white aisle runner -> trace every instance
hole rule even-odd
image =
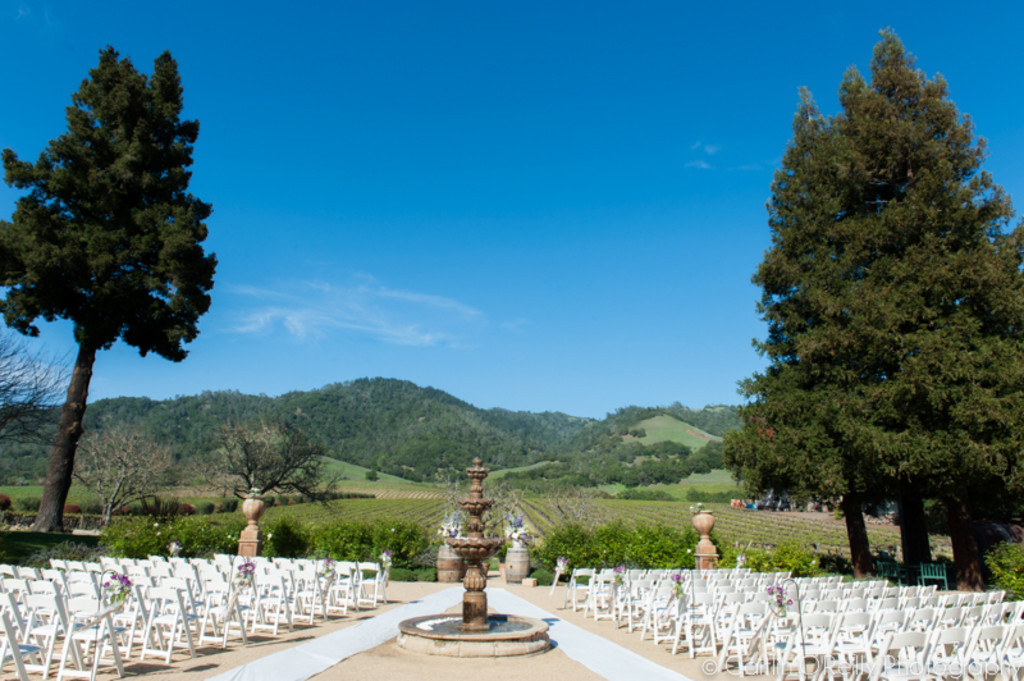
[[[208,681],[304,681],[349,657],[387,642],[397,636],[399,623],[405,619],[443,612],[461,601],[464,589],[460,586],[444,590],[337,631],[264,657],[213,677]],[[661,666],[621,646],[566,621],[502,589],[487,589],[488,604],[493,611],[530,617],[548,622],[550,639],[569,657],[610,681],[633,681],[639,678],[652,681],[694,681],[688,677]]]
[[[653,662],[644,657],[606,639],[568,622],[502,589],[487,589],[488,605],[494,611],[525,616],[546,621],[549,625],[549,636],[566,655],[610,681],[634,681],[639,678],[648,681],[694,681],[688,677]]]
[[[397,636],[399,623],[406,619],[442,612],[462,601],[463,587],[452,587],[362,621],[354,625],[272,654],[212,677],[209,681],[303,681],[349,657],[382,644]]]

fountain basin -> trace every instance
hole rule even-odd
[[[446,543],[461,557],[468,563],[484,561],[496,553],[504,542],[504,538],[495,538],[453,537],[446,539]]]
[[[490,615],[487,620],[488,629],[481,631],[463,631],[462,618],[454,615],[436,614],[405,620],[399,624],[398,644],[404,649],[425,654],[465,658],[517,656],[543,652],[550,647],[547,624],[541,620],[513,615]]]

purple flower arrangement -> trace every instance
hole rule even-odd
[[[119,604],[126,601],[131,590],[132,583],[128,576],[114,572],[110,572],[107,580],[102,584],[108,599],[111,604]]]
[[[772,606],[774,613],[779,617],[785,617],[787,613],[787,607],[793,605],[793,601],[786,596],[785,589],[780,585],[772,585],[767,588],[767,593],[774,598],[774,603]]]
[[[680,573],[673,573],[670,578],[673,583],[673,595],[677,598],[681,598],[683,594],[683,585],[686,577]]]
[[[235,581],[240,587],[249,586],[253,584],[255,571],[256,568],[255,563],[250,560],[246,560],[237,566]]]

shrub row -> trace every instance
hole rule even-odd
[[[393,567],[414,569],[423,566],[422,556],[430,548],[430,538],[426,529],[411,520],[385,519],[367,522],[345,521],[334,521],[321,524],[304,524],[290,517],[284,516],[264,525],[265,543],[265,554],[287,557],[331,557],[336,560],[359,561],[376,561],[385,550],[392,552]]]
[[[660,525],[628,525],[616,522],[589,530],[575,524],[559,527],[547,535],[544,542],[532,553],[537,564],[553,572],[558,557],[563,556],[568,559],[570,567],[612,567],[621,565],[631,568],[654,569],[659,568],[694,568],[698,536],[694,528]],[[789,571],[795,576],[811,576],[823,574],[822,559],[810,550],[793,543],[783,543],[771,550],[749,550],[743,555],[744,564],[756,571]],[[719,567],[728,568],[737,565],[738,554],[735,549],[715,541],[720,554]]]
[[[279,557],[331,557],[337,560],[360,561],[377,561],[385,550],[392,551],[394,568],[422,568],[422,556],[428,551],[430,542],[427,531],[417,523],[403,520],[382,520],[371,522],[339,521],[315,525],[302,523],[292,517],[282,517],[262,525],[264,540],[263,555]],[[144,517],[118,517],[101,533],[100,544],[110,555],[138,558],[154,555],[169,555],[168,544],[176,539],[182,546],[181,555],[185,557],[208,557],[215,553],[236,553],[239,535],[246,521],[239,517],[220,517],[178,516],[160,521]]]
[[[238,536],[245,525],[245,518],[235,517],[213,518],[194,516],[179,516],[162,521],[140,516],[115,518],[108,527],[101,531],[100,544],[110,555],[131,558],[144,558],[149,555],[170,555],[167,546],[173,539],[182,544],[182,557],[208,557],[215,553],[237,553]]]
[[[692,568],[695,564],[694,552],[698,539],[697,533],[690,527],[682,529],[675,526],[659,525],[626,525],[620,521],[589,530],[577,524],[564,525],[547,534],[544,541],[534,552],[536,560],[546,568],[553,570],[558,557],[565,556],[571,567],[611,567],[622,565],[633,568]]]

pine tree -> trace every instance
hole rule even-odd
[[[873,54],[870,84],[855,69],[846,73],[840,91],[841,114],[823,117],[806,94],[797,115],[793,138],[775,180],[769,209],[773,243],[753,280],[764,289],[759,309],[769,325],[768,339],[758,345],[771,365],[744,385],[752,403],[743,410],[744,429],[730,440],[727,458],[733,468],[764,481],[788,482],[822,494],[840,493],[856,502],[877,495],[913,501],[927,496],[947,504],[959,586],[976,589],[981,583],[979,555],[969,531],[972,504],[982,490],[1018,489],[1024,353],[1021,229],[1010,231],[1011,202],[981,168],[985,143],[975,140],[971,121],[958,113],[940,76],[928,81],[893,32],[885,31]],[[866,555],[850,533],[855,564]],[[773,441],[764,442],[765,428],[771,428]]]
[[[182,346],[196,337],[198,318],[208,309],[216,260],[201,249],[211,206],[188,193],[193,145],[198,135],[198,121],[181,120],[182,89],[176,63],[167,51],[157,58],[150,79],[137,71],[110,46],[100,52],[99,64],[81,85],[67,110],[67,132],[49,143],[35,164],[21,161],[10,148],[3,151],[7,183],[30,193],[19,199],[11,223],[0,224],[0,283],[8,289],[0,307],[8,325],[27,335],[38,335],[37,320],[71,319],[79,348],[46,478],[36,529],[60,530],[96,354],[120,339],[137,348],[144,357],[150,351],[176,362],[187,356]]]

